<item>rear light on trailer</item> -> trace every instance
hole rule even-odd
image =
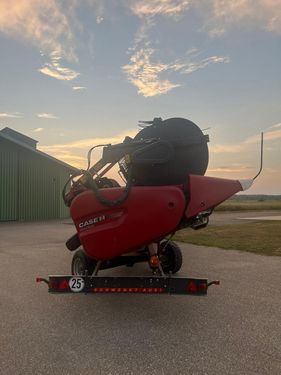
[[[68,279],[64,279],[66,278],[59,280],[51,279],[48,284],[49,286],[49,290],[60,292],[66,292],[70,290],[69,286],[69,282]]]
[[[52,290],[57,290],[58,288],[58,284],[55,280],[51,280],[49,284],[49,288]]]
[[[199,292],[203,292],[207,291],[207,283],[199,283],[197,286],[198,293]]]
[[[206,293],[207,291],[208,286],[207,282],[198,282],[198,283],[193,281],[189,281],[186,288],[187,292],[191,294],[199,294]]]
[[[195,283],[196,282],[190,281],[187,285],[187,291],[190,293],[197,293],[197,287]]]
[[[69,283],[66,279],[62,279],[59,285],[59,289],[62,290],[69,289]]]

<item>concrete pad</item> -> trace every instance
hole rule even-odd
[[[178,276],[206,277],[210,280],[221,279],[221,286],[212,286],[205,297],[166,295],[49,295],[46,285],[34,282],[37,276],[45,277],[49,274],[69,274],[72,254],[65,247],[64,241],[75,232],[74,226],[58,221],[49,221],[44,223],[10,223],[0,224],[0,311],[1,316],[0,353],[0,374],[7,375],[154,375],[240,375],[280,375],[281,356],[280,281],[281,257],[258,255],[229,250],[222,250],[180,243],[183,252],[184,264]],[[100,272],[112,276],[129,276],[135,274],[151,274],[146,263],[132,268],[121,267]]]
[[[233,224],[245,223],[245,218],[253,219],[258,220],[255,218],[266,217],[277,217],[275,216],[281,217],[281,211],[279,210],[270,210],[266,211],[237,211],[229,212],[231,211],[226,212],[216,211],[210,216],[210,221],[209,226],[217,226]]]
[[[276,221],[281,220],[281,216],[260,216],[258,217],[242,217],[238,219],[243,220],[254,220],[271,221]]]

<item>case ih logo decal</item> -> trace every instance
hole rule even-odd
[[[88,227],[88,226],[96,224],[102,221],[106,220],[106,216],[104,215],[100,215],[102,216],[95,217],[79,223],[79,228],[82,229]]]

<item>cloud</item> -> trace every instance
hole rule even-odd
[[[78,22],[74,16],[74,12],[78,4],[76,0],[67,0],[67,7],[63,7],[63,2],[52,0],[12,0],[8,1],[0,1],[0,31],[10,37],[27,42],[39,49],[41,57],[48,59],[40,69],[38,69],[41,73],[59,80],[73,80],[80,74],[72,69],[64,66],[65,62],[62,65],[62,59],[73,62],[78,61],[75,51],[75,39],[73,31],[74,27]]]
[[[281,128],[281,123],[277,123],[279,124],[272,125],[269,129],[274,128]]]
[[[257,134],[255,135],[250,137],[238,144],[210,144],[209,148],[211,152],[215,154],[226,153],[240,153],[247,149],[249,145],[251,145],[260,144],[261,140],[261,134]],[[264,132],[264,141],[267,142],[264,146],[265,147],[269,147],[268,142],[277,140],[281,139],[281,123],[272,126],[268,129],[275,129],[273,130],[268,130]]]
[[[281,127],[280,129],[271,131],[265,132],[265,135],[264,136],[266,141],[269,141],[281,139]]]
[[[97,16],[96,19],[97,24],[101,24],[104,20],[105,19],[101,16]]]
[[[211,152],[215,154],[220,153],[238,153],[242,151],[242,145],[240,144],[210,144],[209,148]]]
[[[43,67],[43,68],[38,69],[41,73],[56,79],[61,80],[68,81],[76,79],[76,78],[81,74],[71,69],[63,67],[60,62],[62,58],[59,54],[59,52],[58,51],[54,51],[50,53],[50,62],[45,63]]]
[[[155,50],[151,49],[142,49],[136,52],[130,59],[130,63],[122,67],[127,75],[129,81],[138,88],[138,93],[141,93],[143,96],[148,97],[154,96],[166,93],[180,84],[174,84],[168,80],[160,80],[159,77],[160,74],[168,70],[168,65],[161,63],[151,63],[150,59]]]
[[[264,132],[264,140],[267,141],[272,141],[276,140],[281,139],[281,124],[276,124],[268,129],[273,128],[274,130],[268,130]],[[244,142],[246,145],[260,143],[261,137],[261,136],[262,135],[258,134],[254,136],[249,138]],[[278,130],[275,130],[276,128]]]
[[[260,134],[256,134],[239,143],[214,145],[210,144],[210,164],[208,170],[208,175],[218,177],[235,179],[248,178],[253,178],[257,173],[259,169],[260,157]],[[281,174],[279,162],[281,135],[281,122],[268,128],[264,133],[264,166],[260,177],[256,180],[252,191],[259,192],[259,189],[270,191],[274,188],[275,194],[280,193],[280,178]],[[245,163],[241,164],[241,160],[245,161]],[[236,160],[236,164],[232,162]]]
[[[143,18],[140,26],[135,35],[134,40],[132,47],[127,48],[129,52],[131,51],[135,51],[139,46],[143,44],[143,47],[148,47],[152,44],[149,40],[149,33],[152,27],[156,25],[152,17],[147,17],[149,18]]]
[[[183,74],[190,74],[196,71],[196,70],[205,68],[208,64],[224,63],[228,63],[229,59],[226,57],[213,56],[197,61],[192,61],[197,54],[197,50],[191,50],[188,54],[187,60],[183,59],[176,60],[175,62],[166,64],[159,62],[155,63],[151,61],[152,55],[154,54],[155,50],[151,48],[142,48],[138,51],[137,51],[131,56],[129,64],[122,67],[125,72],[129,81],[138,88],[138,93],[142,94],[145,97],[150,97],[164,94],[177,87],[182,85],[178,83],[174,83],[167,79],[161,79],[160,76],[166,72],[179,72]]]
[[[41,127],[37,128],[36,128],[31,131],[38,133],[36,132],[41,132],[45,129],[43,128],[39,128]]]
[[[70,58],[74,58],[73,43],[73,36],[68,16],[72,11],[75,6],[75,0],[68,0],[67,7],[63,7],[61,2],[54,0],[11,0],[0,2],[0,31],[9,36],[30,42],[35,46],[46,53],[59,50],[59,54]]]
[[[86,90],[87,88],[83,86],[74,86],[73,85],[72,90],[77,91]]]
[[[250,8],[250,3],[252,3],[252,0],[212,0],[213,6],[213,10],[216,17],[221,18],[219,17],[224,18],[230,20],[235,20],[243,18],[250,15],[252,12]],[[255,0],[256,4],[260,0]]]
[[[143,35],[145,35],[156,17],[160,15],[176,19],[188,13],[191,8],[195,10],[203,25],[203,30],[208,32],[211,37],[219,37],[226,33],[230,28],[244,25],[248,28],[260,28],[266,31],[281,34],[281,0],[203,0],[199,1],[193,0],[136,0],[130,2],[130,8],[133,14],[141,19],[143,23],[137,33],[136,37],[139,38]]]
[[[260,144],[261,138],[260,134],[257,134],[244,140],[239,143],[227,144],[210,144],[209,148],[210,150],[210,168],[208,168],[208,174],[218,176],[233,178],[235,177],[240,178],[248,178],[250,174],[253,176],[256,174],[259,167],[260,151]],[[274,163],[279,171],[280,173],[280,168],[278,164],[278,158],[274,157],[274,153],[278,153],[280,149],[281,131],[279,124],[271,126],[268,130],[264,132],[264,148],[263,146],[265,157],[264,156],[265,165],[272,158],[274,158]],[[261,180],[264,181],[268,178],[269,169],[264,167]],[[229,166],[221,166],[222,160],[225,165],[229,162]],[[241,164],[241,160],[245,160],[245,164]],[[250,167],[246,165],[253,165],[253,168]],[[276,141],[280,141],[277,145]],[[237,163],[233,163],[233,161],[237,161]]]
[[[53,114],[49,113],[38,113],[37,116],[38,118],[49,119],[58,119],[58,117]]]
[[[140,1],[135,1],[131,6],[131,11],[137,16],[141,18],[142,17],[161,15],[173,16],[178,15],[188,9],[192,1],[190,0],[142,0]]]
[[[97,144],[114,144],[122,142],[126,136],[130,136],[133,137],[137,134],[137,129],[128,129],[128,130],[116,135],[112,137],[96,138],[92,138],[82,139],[64,144],[58,144],[47,146],[41,146],[41,149],[43,149],[56,152],[60,150],[70,149],[85,150],[86,150]]]
[[[151,45],[149,34],[151,29],[156,25],[157,21],[157,16],[163,16],[172,18],[175,20],[179,19],[183,14],[187,11],[194,0],[129,0],[129,7],[132,13],[139,18],[140,18],[141,22],[140,26],[135,35],[133,45],[127,49],[130,51],[136,51],[137,49],[150,47]]]
[[[223,173],[244,173],[245,171],[247,172],[254,169],[253,168],[253,167],[242,165],[232,165],[228,166],[222,166],[213,168],[209,168],[208,171],[209,172],[214,173],[212,172]]]
[[[62,151],[59,153],[49,153],[54,157],[65,162],[66,163],[78,168],[82,169],[85,168],[87,161],[86,157],[80,156],[73,153],[68,153],[67,151],[63,152]],[[41,151],[45,152],[47,152],[41,149],[43,148],[40,148]]]
[[[207,23],[207,27],[211,36],[216,36],[221,35],[228,30],[231,26],[243,24],[261,28],[270,32],[281,33],[281,0],[211,0],[211,14],[205,15],[208,19]],[[210,0],[205,1],[205,6],[208,10],[210,5]],[[200,10],[204,13],[204,7]]]
[[[90,148],[96,145],[103,144],[114,144],[123,142],[125,136],[129,136],[133,137],[137,134],[137,129],[128,129],[128,130],[116,135],[112,137],[82,139],[72,142],[41,146],[37,147],[42,151],[45,152],[78,168],[85,168],[87,165],[87,153]],[[92,161],[100,159],[101,154],[101,148],[97,148],[93,153]]]
[[[200,69],[202,69],[211,64],[222,63],[229,63],[230,61],[231,60],[227,57],[216,56],[213,56],[209,57],[200,61],[189,63],[185,64],[181,69],[181,72],[184,73],[190,74]]]
[[[228,63],[230,58],[219,56],[212,56],[202,59],[198,59],[199,52],[195,49],[192,49],[186,53],[186,58],[167,63],[160,61],[152,61],[156,51],[152,46],[151,37],[152,33],[152,29],[156,24],[156,15],[162,15],[177,18],[185,13],[194,4],[193,0],[141,0],[131,2],[131,9],[132,13],[141,19],[141,24],[135,35],[133,45],[128,49],[128,53],[132,53],[128,64],[124,65],[122,68],[126,75],[128,80],[138,89],[138,93],[146,97],[151,97],[165,94],[183,84],[177,82],[173,82],[166,75],[177,72],[184,74],[190,74],[211,64],[222,63]],[[166,77],[162,77],[165,73]]]
[[[9,113],[2,113],[4,112],[0,113],[0,118],[23,118],[23,114],[19,112]]]
[[[133,46],[128,49],[130,51],[135,51],[139,45],[143,42],[145,44],[141,47],[147,47],[150,45],[149,36],[149,32],[156,23],[156,16],[160,15],[176,19],[180,18],[189,7],[193,0],[134,0],[130,2],[130,9],[132,13],[136,16],[141,19],[141,24],[135,35]]]

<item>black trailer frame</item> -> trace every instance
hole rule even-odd
[[[50,275],[48,279],[37,277],[36,282],[45,282],[48,286],[48,291],[51,293],[82,293],[86,294],[91,293],[97,294],[102,293],[132,293],[155,294],[168,294],[191,295],[195,295],[202,296],[207,294],[208,287],[211,285],[218,285],[221,283],[217,280],[208,283],[208,279],[204,278],[183,278],[167,276],[126,277],[108,277],[94,276]]]

